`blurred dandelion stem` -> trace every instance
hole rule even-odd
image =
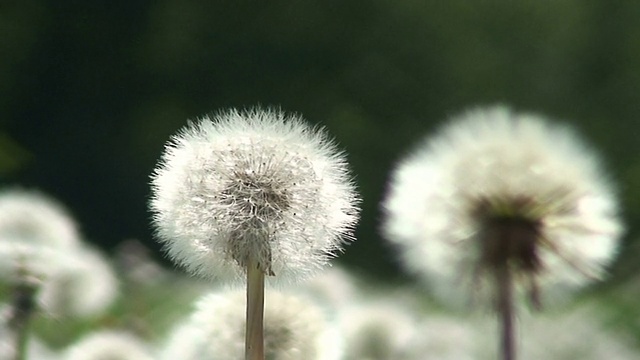
[[[12,333],[14,344],[14,360],[27,360],[27,350],[29,330],[29,324],[35,309],[35,294],[38,288],[37,282],[25,276],[20,276],[20,280],[15,286],[13,290],[12,308],[10,317],[8,323]]]
[[[514,318],[513,287],[512,278],[508,263],[504,263],[494,268],[494,273],[496,282],[497,296],[497,308],[500,325],[501,337],[500,349],[503,360],[516,360],[515,337]]]
[[[263,324],[264,310],[264,274],[255,260],[250,260],[247,265],[247,294],[245,346],[245,360],[264,360],[264,328]]]

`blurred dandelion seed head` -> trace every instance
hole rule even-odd
[[[277,360],[301,359],[320,360],[332,360],[341,358],[342,350],[339,328],[327,319],[323,309],[307,298],[276,291],[266,292],[265,304],[264,325],[265,359]],[[243,357],[245,348],[245,293],[240,291],[208,294],[198,301],[194,313],[172,333],[162,352],[162,359],[172,359],[179,358],[187,360],[204,359],[239,359]]]
[[[10,284],[24,281],[24,276],[38,279],[37,300],[39,308],[50,315],[94,316],[103,312],[112,304],[117,295],[118,282],[107,260],[94,249],[86,247],[74,221],[62,205],[53,199],[37,191],[14,188],[9,188],[0,193],[0,279]]]
[[[18,241],[23,244],[52,247],[71,247],[76,246],[81,242],[76,223],[66,209],[54,199],[37,191],[18,188],[4,189],[0,194],[0,241],[6,244],[12,242]]]
[[[347,309],[343,310],[340,318],[346,341],[346,359],[353,360],[398,359],[404,359],[403,354],[407,352],[413,338],[423,334],[417,334],[417,313],[401,302],[394,300],[385,299],[373,301],[354,301]]]
[[[0,194],[0,277],[11,282],[18,274],[22,273],[42,279],[52,276],[64,270],[68,259],[68,253],[74,250],[82,242],[74,221],[63,207],[51,198],[39,192],[17,188],[4,189]]]
[[[95,317],[106,312],[118,297],[120,284],[111,264],[106,256],[96,249],[86,246],[78,248],[68,256],[65,268],[57,274],[49,276],[40,289],[38,299],[41,308],[50,316],[56,317],[61,316]]]
[[[153,360],[149,346],[140,339],[133,335],[127,332],[114,330],[102,330],[86,335],[78,341],[70,346],[62,352],[62,359],[71,360]]]
[[[191,272],[207,277],[225,277],[242,275],[249,260],[255,261],[265,274],[287,279],[305,277],[323,265],[342,248],[343,243],[353,239],[352,232],[358,217],[358,199],[345,158],[322,129],[311,128],[299,117],[274,110],[255,109],[241,112],[233,110],[202,119],[187,126],[169,143],[152,177],[153,196],[150,204],[158,238],[163,242],[170,257]]]
[[[439,291],[450,287],[450,281],[464,279],[483,280],[479,275],[484,269],[505,261],[516,270],[517,278],[551,287],[582,284],[602,276],[605,267],[613,257],[623,228],[617,215],[617,202],[611,186],[594,153],[580,141],[568,128],[552,125],[542,118],[534,115],[514,113],[507,108],[498,106],[468,112],[456,118],[435,136],[428,139],[402,161],[393,174],[389,193],[383,204],[387,215],[383,229],[386,237],[402,249],[403,258],[410,269],[422,275]]]

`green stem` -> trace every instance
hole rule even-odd
[[[27,355],[28,333],[26,325],[17,335],[17,339],[16,342],[17,342],[15,358],[17,360],[25,360],[27,359]]]
[[[264,309],[264,274],[256,262],[249,261],[247,268],[247,294],[245,346],[245,360],[264,360],[264,327],[263,323]]]

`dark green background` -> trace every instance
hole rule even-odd
[[[303,114],[309,121],[324,124],[348,152],[364,199],[363,217],[358,230],[358,241],[348,248],[341,260],[364,272],[383,277],[396,277],[399,266],[378,234],[379,205],[392,164],[420,139],[449,117],[472,106],[501,103],[572,123],[602,154],[611,177],[617,181],[628,230],[612,279],[622,279],[638,270],[640,206],[640,1],[533,0],[505,1],[392,1],[366,0],[280,1],[43,1],[3,1],[0,5],[0,169],[3,183],[37,187],[57,197],[74,212],[89,240],[109,248],[126,238],[135,237],[158,250],[151,235],[147,205],[150,175],[167,139],[190,119],[225,107],[272,105]]]

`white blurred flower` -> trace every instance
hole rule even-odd
[[[56,351],[52,349],[46,344],[39,339],[32,336],[29,340],[29,347],[27,351],[27,358],[30,360],[58,360],[60,359],[59,355]]]
[[[569,129],[551,125],[538,116],[514,113],[502,106],[468,112],[457,118],[435,136],[428,139],[402,161],[393,174],[389,193],[384,202],[387,217],[383,228],[386,237],[400,247],[407,267],[423,276],[439,290],[460,288],[460,280],[468,281],[462,285],[484,280],[484,276],[478,276],[500,258],[506,257],[516,279],[528,287],[530,297],[535,303],[539,284],[546,288],[580,285],[603,275],[603,269],[613,258],[622,227],[617,215],[617,201],[594,153],[580,141]],[[501,226],[505,237],[520,240],[502,243],[500,237],[490,232]]]
[[[102,331],[89,334],[64,350],[61,356],[61,360],[152,360],[151,352],[147,345],[140,339],[128,333],[119,331],[112,330],[110,331]]]
[[[85,316],[97,314],[111,304],[117,293],[117,282],[109,264],[100,254],[84,245],[74,221],[62,206],[52,199],[38,192],[19,189],[9,189],[0,193],[0,280],[8,284],[15,284],[21,276],[35,277],[41,283],[36,293],[36,299],[44,311],[52,315],[74,315]]]
[[[65,265],[68,252],[78,246],[81,242],[75,223],[63,207],[54,200],[41,193],[17,188],[12,188],[0,192],[0,275],[6,281],[12,282],[18,271],[41,278],[59,272]]]
[[[60,248],[77,246],[80,242],[80,236],[75,222],[64,207],[55,200],[37,191],[12,188],[0,191],[0,240],[3,244],[18,240],[23,245],[46,246]]]
[[[356,279],[345,269],[338,266],[332,266],[319,274],[303,283],[299,289],[309,294],[314,298],[335,308],[339,308],[350,304],[357,294],[357,288]]]
[[[338,328],[328,321],[323,310],[312,302],[305,298],[270,290],[266,295],[264,320],[265,358],[275,360],[333,360],[340,359],[342,354],[342,345]],[[161,359],[171,360],[175,359],[192,360],[234,360],[243,358],[245,349],[245,301],[244,292],[231,292],[207,295],[199,301],[196,310],[186,322],[177,327],[160,355]]]
[[[42,309],[49,315],[76,316],[84,317],[93,316],[103,313],[115,300],[118,294],[118,281],[112,268],[107,260],[101,253],[94,249],[86,247],[80,247],[68,255],[69,260],[62,271],[49,277],[43,284],[38,294],[38,301]]]
[[[348,307],[341,311],[341,325],[345,334],[346,360],[399,360],[405,359],[413,340],[417,336],[418,326],[418,320],[415,313],[404,306],[403,302],[386,299],[373,302],[359,301],[354,302]]]
[[[632,339],[624,334],[605,329],[598,321],[597,315],[591,308],[580,308],[564,314],[542,315],[534,318],[524,315],[521,319],[521,326],[528,335],[522,339],[522,360],[548,359],[561,360],[570,360],[574,359],[589,360],[610,359],[623,360],[640,359],[639,351],[632,346]]]
[[[43,246],[22,245],[17,242],[8,246],[0,245],[0,259],[7,259],[0,262],[0,277],[6,284],[14,284],[19,281],[20,273],[27,274],[38,279],[39,286],[35,294],[36,300],[41,310],[51,316],[75,316],[86,317],[100,314],[108,308],[114,301],[118,294],[118,281],[108,261],[96,250],[82,246],[66,249],[59,249]]]
[[[262,273],[286,279],[306,276],[322,266],[341,249],[344,242],[353,239],[351,234],[358,217],[357,197],[344,156],[322,130],[309,127],[300,117],[287,115],[279,111],[256,109],[242,112],[232,110],[201,119],[197,123],[188,125],[169,143],[152,177],[153,196],[150,205],[157,234],[171,258],[191,272],[207,277],[241,276],[249,261],[256,261]]]
[[[69,261],[76,261],[69,257],[67,252],[52,247],[44,246],[36,246],[29,244],[21,244],[18,240],[6,242],[0,240],[0,277],[2,282],[8,284],[14,283],[18,280],[19,274],[30,275],[42,281],[62,273],[68,269]]]
[[[450,316],[436,315],[428,315],[417,327],[414,338],[412,338],[406,352],[402,358],[396,359],[415,360],[423,360],[427,359],[440,360],[462,360],[495,359],[495,354],[488,357],[481,357],[477,353],[484,339],[477,330],[483,328],[475,328],[469,323],[468,319],[462,319]]]
[[[517,341],[520,349],[518,359],[529,360],[549,359],[558,360],[572,360],[576,359],[587,360],[610,359],[623,360],[640,359],[638,352],[632,345],[632,338],[626,334],[605,329],[599,322],[597,314],[592,308],[583,306],[577,309],[551,313],[538,314],[534,317],[524,311],[519,317],[518,327],[523,336],[519,336]],[[417,329],[416,336],[410,343],[408,352],[396,360],[421,360],[425,359],[456,360],[496,359],[494,346],[495,326],[484,317],[465,316],[464,318],[440,315],[426,314]]]

